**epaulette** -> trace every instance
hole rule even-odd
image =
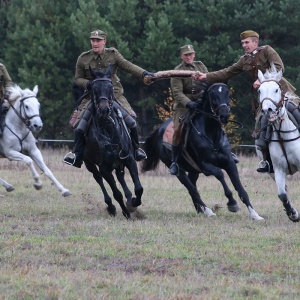
[[[178,65],[174,68],[175,70],[181,67],[182,65],[183,67],[183,63],[182,63]]]
[[[92,50],[87,50],[89,51],[86,51],[82,53],[81,53],[80,57],[90,54]]]

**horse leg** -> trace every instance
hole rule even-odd
[[[130,213],[128,209],[126,207],[123,200],[123,196],[122,194],[117,187],[116,182],[114,178],[112,173],[107,172],[103,172],[101,173],[103,177],[107,182],[111,188],[113,195],[115,199],[119,204],[122,210],[123,215],[128,219],[130,218]]]
[[[138,173],[137,163],[136,162],[132,156],[129,156],[126,162],[126,166],[129,171],[130,174],[134,184],[134,192],[136,197],[134,197],[131,199],[131,203],[129,203],[130,206],[135,207],[140,206],[142,203],[141,199],[142,197],[143,192],[143,188],[140,181]]]
[[[275,179],[277,186],[278,192],[278,196],[281,201],[282,202],[285,209],[287,215],[290,220],[294,222],[298,222],[300,221],[300,217],[298,211],[292,206],[287,194],[286,187],[286,177],[285,173],[278,170],[275,170]]]
[[[10,192],[14,190],[15,188],[11,184],[0,178],[0,184],[5,188],[7,192]]]
[[[238,193],[239,197],[244,204],[245,204],[248,209],[251,218],[255,220],[263,220],[263,218],[259,216],[257,212],[255,211],[250,202],[249,197],[247,193],[243,187],[241,183],[236,165],[234,162],[230,162],[226,168],[225,169],[235,189]],[[223,182],[227,185],[224,180],[224,175],[222,171],[220,170],[222,174],[222,178]],[[231,212],[229,205],[228,208]]]
[[[180,169],[178,174],[177,177],[180,182],[185,186],[189,193],[192,199],[195,208],[198,214],[199,213],[204,213],[207,217],[215,216],[215,215],[211,209],[207,207],[203,201],[202,200],[196,186],[196,182],[192,182],[190,179],[182,169]]]
[[[188,178],[190,179],[191,183],[193,183],[196,187],[196,183],[199,177],[199,173],[195,172],[188,172]]]
[[[57,180],[53,174],[44,162],[42,155],[39,149],[34,144],[34,148],[29,151],[30,158],[31,157],[37,165],[44,173],[54,184],[56,187],[61,193],[63,197],[71,196],[71,192],[67,189],[63,187],[61,183]],[[31,159],[30,169],[31,167],[33,174],[35,171],[37,175],[37,173],[33,165]],[[39,189],[39,183],[38,180],[35,184],[36,189]],[[39,180],[39,178],[36,179]]]
[[[116,174],[117,178],[123,189],[126,199],[127,199],[126,204],[127,209],[131,212],[135,212],[136,211],[136,207],[133,207],[132,204],[132,193],[128,187],[126,182],[125,179],[125,175],[124,168],[117,168],[116,170]]]
[[[93,174],[93,177],[95,180],[99,185],[102,191],[104,198],[104,200],[107,206],[107,210],[109,214],[109,215],[114,216],[116,215],[116,207],[113,205],[112,200],[107,191],[103,182],[103,178],[102,178],[101,174],[94,163],[92,163],[85,161],[85,163],[87,170]]]
[[[6,152],[5,155],[9,160],[17,161],[21,161],[25,163],[30,169],[31,170],[34,181],[34,187],[38,190],[40,190],[42,187],[42,181],[40,180],[40,176],[36,170],[34,166],[33,161],[30,157],[23,154],[19,152],[14,150],[10,150],[7,154]]]

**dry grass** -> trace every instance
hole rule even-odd
[[[116,202],[118,213],[114,219],[106,213],[100,189],[86,169],[76,169],[62,163],[63,152],[44,150],[45,161],[61,183],[74,194],[64,199],[45,177],[42,191],[33,190],[30,172],[22,164],[5,160],[0,160],[1,177],[15,186],[16,190],[11,193],[2,192],[0,199],[0,259],[1,263],[0,282],[0,299],[131,299],[136,300],[153,299],[296,299],[300,298],[299,224],[289,221],[276,194],[276,186],[267,175],[255,173],[257,158],[243,157],[238,165],[242,181],[256,210],[266,220],[261,222],[250,221],[246,207],[240,204],[241,211],[235,214],[228,212],[222,189],[216,178],[201,176],[198,184],[203,200],[211,207],[218,207],[217,217],[210,219],[196,213],[187,192],[174,177],[169,175],[165,167],[161,166],[158,172],[140,175],[144,189],[143,204],[131,222],[124,218]],[[288,181],[290,195],[296,207],[300,208],[298,197],[298,174]]]

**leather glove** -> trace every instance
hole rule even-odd
[[[92,86],[92,82],[90,79],[88,82],[87,80],[86,87],[87,90],[91,90]]]
[[[187,108],[191,110],[196,110],[198,107],[198,103],[193,101],[189,101],[186,105],[186,109]]]
[[[155,74],[151,72],[145,71],[144,70],[142,77],[143,75],[143,79],[145,76],[155,77]]]

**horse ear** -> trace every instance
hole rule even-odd
[[[36,86],[33,88],[33,92],[36,96],[38,92],[38,85],[34,85]]]
[[[261,84],[264,80],[265,80],[265,78],[263,74],[259,69],[258,71],[258,78]]]

